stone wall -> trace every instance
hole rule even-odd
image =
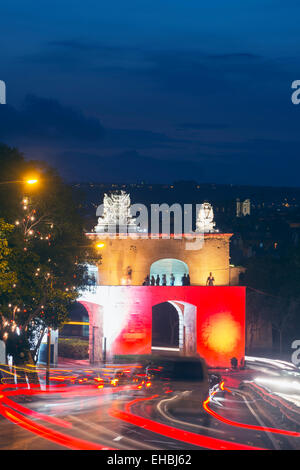
[[[109,361],[114,355],[147,354],[152,354],[152,323],[153,307],[168,302],[176,308],[179,316],[179,354],[188,355],[198,354],[206,359],[208,364],[213,367],[228,367],[233,356],[237,357],[239,361],[245,355],[245,288],[223,286],[219,287],[185,286],[181,287],[123,286],[99,286],[93,291],[85,291],[78,300],[88,309],[90,326],[90,363],[98,363],[103,357],[102,352],[103,336],[107,341],[107,357]]]
[[[127,281],[127,268],[130,266],[132,270],[131,285],[142,285],[147,273],[149,276],[152,263],[161,259],[170,258],[181,260],[187,264],[191,281],[191,285],[205,285],[211,271],[215,280],[215,285],[224,286],[230,284],[229,251],[229,246],[231,234],[210,233],[205,235],[203,246],[199,249],[195,250],[186,249],[186,241],[184,238],[180,239],[150,239],[133,239],[129,238],[125,239],[115,238],[114,239],[104,238],[97,234],[89,234],[88,236],[95,239],[95,243],[103,242],[103,246],[99,253],[101,256],[101,260],[99,264],[99,285],[124,285]]]

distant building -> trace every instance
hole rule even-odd
[[[250,215],[251,207],[250,199],[245,199],[242,203],[238,197],[236,200],[236,217],[242,217],[248,215]]]

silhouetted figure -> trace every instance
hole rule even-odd
[[[171,273],[170,280],[170,286],[174,286],[175,282],[175,275],[174,277],[173,273]]]
[[[158,286],[160,285],[160,279],[159,275],[157,275],[155,283],[157,287]]]
[[[214,286],[214,282],[215,280],[213,276],[212,277],[212,272],[210,272],[210,274],[208,278],[207,277],[206,285],[209,286]]]
[[[144,286],[149,286],[150,284],[150,280],[148,275],[147,275],[143,283]]]
[[[182,286],[186,286],[187,284],[187,278],[186,274],[184,274],[181,280],[182,282]]]
[[[152,274],[151,278],[151,282],[150,280],[151,286],[155,286],[155,278]]]
[[[236,357],[232,357],[230,363],[231,361],[231,365],[232,369],[237,369],[238,363],[238,361]]]
[[[132,275],[132,269],[129,265],[127,268],[127,275],[130,279]]]
[[[127,268],[126,279],[126,283],[127,285],[131,285],[132,279],[132,269],[129,265]]]
[[[190,278],[189,274],[187,274],[186,281],[186,285],[188,285],[189,287],[190,283]]]
[[[167,284],[166,274],[163,274],[162,277],[162,286],[166,286]]]

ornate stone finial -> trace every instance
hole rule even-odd
[[[137,231],[136,219],[132,217],[130,210],[131,204],[130,195],[124,191],[115,191],[104,195],[102,210],[102,215],[98,219],[98,223],[93,230],[98,233],[102,233],[106,232],[111,233],[115,233],[118,231],[121,233]]]
[[[196,232],[206,233],[213,232],[217,232],[218,230],[214,228],[215,226],[213,208],[211,204],[207,202],[204,202],[204,203],[200,205],[200,208],[197,215],[196,226]]]

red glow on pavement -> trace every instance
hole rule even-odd
[[[158,394],[150,397],[137,399],[130,402],[125,406],[125,411],[113,408],[109,409],[109,414],[112,416],[134,425],[141,427],[150,431],[164,436],[200,447],[215,450],[264,450],[264,449],[226,441],[219,439],[197,434],[157,422],[147,418],[142,417],[132,413],[131,409],[133,405],[140,401],[153,399],[158,397]]]
[[[61,419],[48,415],[43,414],[29,409],[5,397],[0,397],[1,398],[1,402],[13,409],[25,414],[34,418],[40,419],[47,422],[66,428],[72,428],[72,427],[71,423]]]
[[[253,430],[273,433],[296,437],[300,437],[300,433],[298,432],[279,429],[275,428],[265,427],[254,425],[247,424],[234,421],[225,418],[211,409],[208,405],[213,397],[219,391],[215,390],[203,403],[203,407],[205,411],[218,420],[226,424],[236,427]],[[222,390],[226,390],[224,387],[224,382],[222,382],[223,386]],[[228,390],[230,393],[232,391]]]
[[[220,387],[222,391],[226,391],[230,393],[232,392],[228,389],[224,387],[224,382],[223,380],[220,384]]]
[[[53,386],[48,390],[41,390],[40,385],[32,385],[30,390],[27,384],[0,384],[0,414],[7,419],[21,427],[47,440],[54,442],[59,445],[75,450],[116,450],[54,430],[49,427],[32,420],[33,417],[63,428],[72,428],[72,424],[66,421],[31,410],[9,399],[8,396],[20,396],[24,395],[31,396],[42,394],[60,394],[64,397],[81,397],[92,396],[101,400],[101,396],[121,391],[136,390],[142,386],[115,386],[103,389],[96,381],[95,385],[76,386],[71,388],[67,386]],[[246,445],[195,433],[161,423],[138,415],[132,412],[132,408],[136,403],[154,399],[160,395],[153,395],[149,397],[138,398],[127,403],[123,411],[117,408],[116,402],[108,413],[113,417],[168,438],[173,439],[206,449],[223,450],[263,450],[262,448]],[[229,425],[252,430],[268,432],[296,437],[300,437],[300,433],[273,428],[250,425],[234,421],[224,418],[209,407],[209,403],[218,390],[215,390],[212,394],[203,404],[204,410],[215,418]],[[220,384],[221,391],[232,392],[224,386],[224,380]],[[166,392],[171,393],[172,389]]]
[[[73,450],[114,450],[114,449],[91,443],[91,442],[76,438],[51,429],[45,426],[33,422],[24,416],[17,412],[13,410],[0,405],[0,413],[6,418],[12,422],[33,433],[45,439],[49,440],[58,444],[69,448]]]
[[[72,424],[60,419],[31,410],[7,398],[9,396],[20,396],[25,395],[30,396],[42,394],[62,394],[66,397],[73,396],[88,396],[92,395],[97,397],[122,390],[128,390],[128,387],[119,387],[115,389],[100,390],[100,395],[98,388],[88,386],[82,387],[80,386],[71,391],[68,387],[54,387],[50,390],[41,390],[39,385],[31,384],[32,389],[28,389],[26,384],[1,384],[0,388],[3,392],[0,396],[0,414],[7,419],[17,425],[41,437],[73,450],[115,450],[115,449],[71,436],[58,431],[53,430],[32,420],[24,415],[43,420],[55,425],[66,428],[72,428]]]

